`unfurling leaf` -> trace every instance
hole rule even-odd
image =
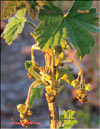
[[[17,38],[18,34],[22,33],[24,26],[24,25],[26,21],[25,15],[26,13],[26,9],[25,8],[23,9],[18,10],[18,11],[15,16],[10,18],[7,25],[6,26],[3,33],[2,33],[1,37],[3,37],[8,45],[11,45],[14,39],[15,40]]]
[[[41,77],[31,66],[28,70],[29,73],[37,80],[41,80]]]
[[[65,109],[60,116],[61,121],[62,125],[59,129],[62,129],[60,128],[65,129],[70,129],[75,125],[78,123],[78,122],[74,116],[76,112],[72,110],[65,111]]]
[[[90,47],[94,46],[94,39],[92,35],[88,32],[98,32],[99,30],[98,26],[99,20],[98,16],[97,15],[96,10],[95,8],[91,8],[92,4],[92,0],[90,1],[78,1],[76,0],[73,5],[68,14],[64,15],[61,9],[52,4],[46,5],[45,5],[43,9],[40,10],[39,18],[40,22],[40,23],[33,33],[33,36],[35,39],[39,44],[39,45],[42,49],[46,49],[54,47],[58,44],[67,43],[67,41],[71,41],[69,43],[73,46],[76,51],[76,53],[77,55],[82,57],[90,52]],[[81,10],[85,12],[83,13],[80,13],[77,11]],[[86,13],[87,9],[88,11],[88,13]]]
[[[25,60],[25,69],[28,70],[32,65],[32,61],[27,60],[26,62]]]
[[[37,80],[39,81],[37,82],[41,82],[40,83],[45,85],[46,84],[40,75],[41,74],[38,74],[31,66],[28,70],[28,71],[31,75],[33,77]]]

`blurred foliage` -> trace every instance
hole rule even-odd
[[[15,0],[17,1],[13,0],[11,1],[2,1],[1,6],[2,4],[1,8],[2,12],[1,15],[1,19],[6,20],[7,19],[16,13],[17,11],[18,10],[22,8],[26,8],[28,11],[29,16],[33,19],[34,19],[41,7],[42,6],[47,3],[47,1],[43,1],[33,0],[25,0],[27,1],[23,0]]]
[[[17,10],[23,8],[24,7],[25,9],[25,5],[23,1],[24,0],[19,1],[21,0],[13,1],[14,0],[10,1],[2,1],[1,6],[2,13],[1,14],[1,19],[6,20],[7,19],[16,13]]]
[[[87,125],[88,128],[92,127],[91,126],[91,120],[90,109],[92,109],[88,106],[87,106],[82,110],[78,110],[77,113],[77,120],[78,118],[80,122],[82,122]]]
[[[60,116],[61,125],[59,129],[70,129],[75,125],[79,122],[77,120],[74,116],[76,112],[72,110],[68,110],[66,111],[64,110]]]

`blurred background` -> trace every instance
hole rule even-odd
[[[16,109],[16,105],[19,104],[24,103],[26,99],[27,95],[28,89],[33,80],[29,80],[24,65],[25,60],[29,60],[31,57],[30,52],[31,45],[35,43],[33,39],[30,35],[30,31],[34,31],[33,30],[30,25],[26,24],[25,26],[22,34],[18,36],[18,37],[10,47],[7,45],[3,39],[1,39],[1,127],[4,128],[23,128],[19,125],[12,125],[11,122],[13,118],[15,122],[19,121],[19,115]],[[80,63],[84,73],[84,78],[86,81],[86,83],[90,83],[93,87],[93,89],[88,95],[88,101],[86,104],[82,104],[75,99],[76,93],[76,91],[70,86],[66,86],[64,91],[61,92],[57,97],[57,101],[59,109],[59,114],[61,114],[63,109],[64,110],[68,110],[69,109],[77,111],[77,118],[79,122],[75,127],[76,128],[99,128],[99,109],[100,105],[99,100],[99,77],[100,69],[99,71],[100,66],[99,53],[99,34],[97,33],[92,33],[95,38],[95,46],[91,49],[91,53],[88,55],[86,55]],[[34,104],[34,108],[32,110],[33,112],[32,121],[40,122],[40,125],[33,125],[30,127],[39,128],[48,128],[49,126],[49,115],[47,103],[44,94],[42,98],[43,99],[36,99]],[[69,10],[73,2],[74,1],[57,1],[54,3],[65,11],[65,12]],[[39,51],[35,51],[35,58],[38,63],[42,66],[43,66],[45,62],[44,60],[43,53]],[[68,51],[67,49],[65,52],[65,56],[68,56],[74,58],[78,61],[79,61],[77,57],[75,56],[75,52],[72,50]],[[0,33],[2,33],[7,22],[8,21],[1,21]],[[98,1],[94,1],[92,6],[97,8],[97,12],[99,12],[99,3]],[[74,75],[77,75],[78,70],[75,64],[74,66],[74,72],[73,70]],[[38,24],[36,20],[34,24]],[[1,12],[2,14],[2,9]]]

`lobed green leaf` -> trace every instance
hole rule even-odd
[[[75,125],[78,123],[78,122],[74,116],[76,112],[72,110],[65,111],[65,109],[60,116],[61,121],[62,125],[59,129],[62,128],[66,129],[70,129]]]
[[[67,32],[63,22],[64,22],[63,17],[63,13],[61,9],[52,4],[48,4],[50,5],[45,5],[43,10],[42,8],[39,15],[40,22],[41,22],[37,28],[35,30],[33,34],[34,34],[34,37],[39,44],[40,47],[45,50],[45,49],[52,48],[52,47],[57,45],[58,44],[62,44],[60,43],[66,42]]]
[[[67,32],[69,39],[71,45],[76,49],[77,53],[76,53],[77,55],[82,57],[86,54],[89,54],[90,52],[90,47],[93,47],[95,42],[93,37],[89,32],[89,31],[92,32],[98,32],[99,30],[98,25],[99,27],[99,19],[97,15],[96,10],[95,8],[91,8],[92,4],[92,0],[90,1],[78,1],[76,0],[73,5],[67,16],[65,18],[67,25],[66,23]],[[79,11],[84,11],[88,10],[89,11],[88,13],[84,12],[85,13],[80,13],[77,11],[81,10]]]
[[[86,54],[89,54],[90,52],[90,47],[94,46],[94,41],[95,43],[93,36],[89,33],[92,32],[97,32],[99,31],[98,24],[99,19],[95,8],[91,8],[92,4],[92,0],[88,1],[81,1],[75,0],[72,7],[68,13],[69,14],[64,15],[61,9],[52,4],[46,5],[45,5],[43,9],[40,10],[39,18],[40,22],[40,23],[33,33],[33,37],[35,38],[36,42],[38,42],[40,47],[45,50],[46,49],[55,47],[55,46],[63,43],[67,43],[68,40],[70,44],[71,44],[76,51],[76,53],[77,55],[82,57]],[[85,13],[79,13],[79,10],[84,12]],[[85,11],[89,10],[87,14]]]

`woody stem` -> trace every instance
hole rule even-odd
[[[49,114],[50,120],[50,129],[58,129],[59,127],[59,114],[57,105],[55,101],[55,97],[53,96],[51,97],[54,97],[54,100],[50,102],[47,100],[51,98],[48,98],[48,96],[46,96],[47,101],[48,105]],[[45,53],[46,61],[46,65],[49,69],[51,66],[51,74],[52,80],[51,87],[54,88],[54,83],[55,77],[54,66],[55,62],[54,61],[54,57],[53,50],[51,50],[51,54],[50,56],[49,52]]]
[[[48,101],[48,106],[50,119],[50,129],[58,129],[59,125],[59,117],[58,108],[55,101],[50,103]]]

